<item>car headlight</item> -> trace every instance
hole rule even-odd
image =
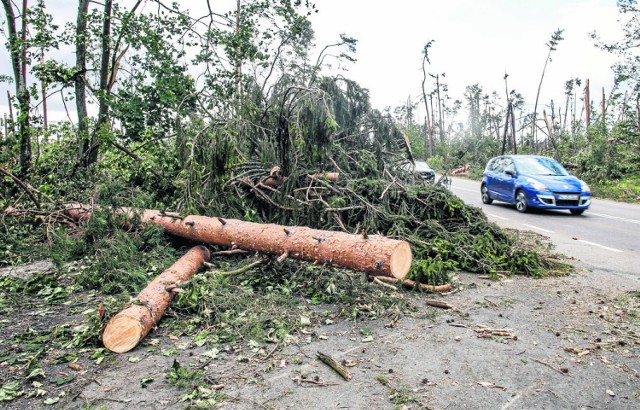
[[[581,191],[584,193],[590,193],[590,189],[588,185],[583,181],[580,181],[581,187]]]
[[[537,191],[549,191],[547,187],[544,184],[539,181],[532,178],[526,178],[526,182]]]

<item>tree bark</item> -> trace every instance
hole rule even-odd
[[[24,60],[24,56],[26,44],[18,36],[16,28],[16,17],[10,0],[2,0],[6,16],[10,57],[13,70],[16,92],[16,97],[18,101],[19,111],[17,118],[19,137],[19,158],[20,176],[24,176],[28,173],[31,163],[30,118],[29,114],[30,108],[30,95],[26,83],[26,60]],[[26,27],[23,27],[23,35],[26,35]]]
[[[586,79],[585,92],[585,100],[586,120],[586,130],[588,131],[590,124],[590,116],[591,112],[590,108],[590,94],[589,83],[589,79]]]
[[[88,117],[86,99],[86,59],[87,37],[87,24],[89,0],[79,0],[76,27],[76,71],[74,79],[76,106],[78,120],[78,138],[79,142],[78,149],[78,154],[80,158],[84,157],[88,152],[89,145],[88,124]]]
[[[110,91],[109,83],[110,75],[109,71],[111,50],[110,42],[111,38],[111,28],[112,0],[106,0],[104,6],[103,20],[101,65],[100,74],[99,107],[98,118],[96,126],[91,139],[91,143],[89,147],[85,164],[88,166],[97,162],[100,144],[100,134],[105,132],[108,124],[109,102],[108,102]]]
[[[318,230],[307,227],[252,223],[233,219],[199,216],[190,216],[182,217],[174,213],[167,213],[156,210],[145,210],[139,211],[125,207],[117,209],[118,213],[140,221],[142,223],[153,223],[162,226],[168,233],[195,241],[229,247],[280,255],[287,253],[290,258],[347,268],[376,275],[383,275],[403,279],[411,268],[412,254],[410,246],[407,242],[388,238],[380,235],[358,235],[341,232]],[[91,216],[90,210],[78,204],[69,204],[66,212],[72,217],[80,221]]]
[[[102,337],[104,346],[113,352],[120,353],[132,350],[154,327],[160,320],[169,306],[173,295],[180,284],[186,281],[203,267],[204,262],[209,261],[210,253],[204,246],[196,246],[189,251],[175,263],[152,281],[137,297],[130,306],[119,313],[110,320],[104,330]]]

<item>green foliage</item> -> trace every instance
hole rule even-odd
[[[167,375],[169,382],[180,388],[188,389],[188,393],[181,396],[180,401],[189,403],[188,409],[207,409],[214,408],[217,402],[224,397],[209,387],[204,377],[204,371],[196,369],[191,370],[182,366],[178,361],[174,359],[173,363]]]

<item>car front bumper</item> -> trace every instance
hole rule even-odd
[[[554,209],[586,209],[589,207],[591,200],[590,194],[580,193],[561,194],[548,192],[550,193],[536,193],[532,198],[529,205],[537,208]]]

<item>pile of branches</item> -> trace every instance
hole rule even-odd
[[[360,158],[357,162],[340,164],[332,159],[329,169],[299,170],[286,176],[281,174],[279,167],[266,167],[257,162],[245,162],[235,167],[234,172],[215,197],[201,210],[205,213],[287,225],[303,225],[318,229],[335,230],[365,235],[378,234],[408,241],[412,246],[414,261],[409,277],[420,283],[438,285],[449,282],[451,271],[462,270],[486,274],[505,273],[520,273],[536,275],[541,267],[540,257],[532,251],[518,248],[515,242],[497,226],[489,221],[480,209],[467,205],[442,185],[423,183],[412,178],[400,164],[384,166],[380,176],[376,171],[375,159],[365,151],[352,153],[351,158]]]

